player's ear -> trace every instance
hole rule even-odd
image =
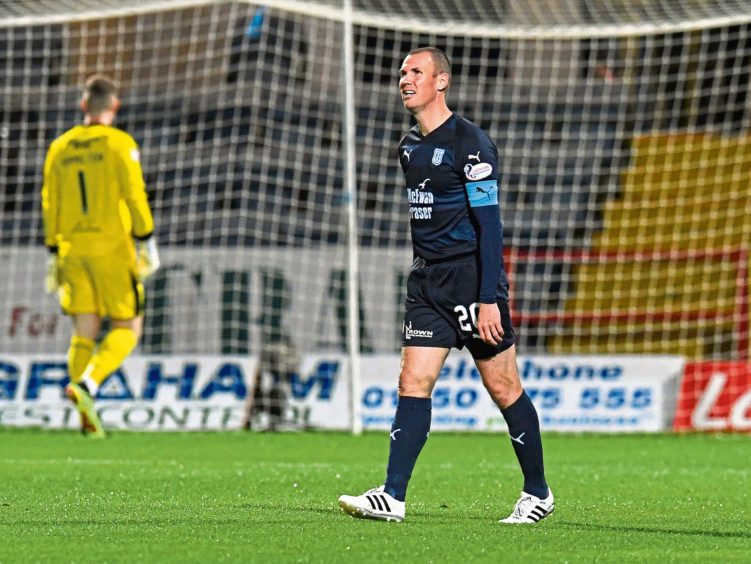
[[[442,92],[446,90],[449,84],[449,75],[446,73],[441,73],[443,74],[439,75],[438,81],[438,85],[439,87],[437,91]]]
[[[113,99],[111,108],[113,112],[116,112],[120,107],[120,100],[118,97],[114,97]]]
[[[87,112],[87,102],[85,98],[82,98],[81,102],[80,103],[81,110],[85,113]]]

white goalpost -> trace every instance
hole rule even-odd
[[[4,277],[0,289],[0,352],[40,353],[66,350],[69,330],[53,299],[45,296],[39,194],[44,156],[50,141],[81,120],[76,101],[84,78],[103,71],[121,82],[123,106],[115,123],[138,141],[164,267],[149,281],[145,331],[138,350],[144,354],[252,355],[282,350],[301,358],[334,352],[347,354],[351,391],[351,430],[358,432],[359,365],[372,354],[394,354],[400,347],[402,301],[411,252],[401,173],[395,154],[398,141],[413,123],[399,101],[396,72],[406,51],[429,43],[446,50],[454,66],[449,105],[487,130],[499,148],[505,250],[519,351],[524,354],[672,353],[691,359],[749,360],[748,246],[751,239],[751,93],[751,3],[747,0],[626,0],[605,3],[583,0],[513,2],[358,0],[270,0],[262,2],[207,0],[65,0],[0,4],[0,259]]]

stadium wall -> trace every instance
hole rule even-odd
[[[653,432],[669,430],[674,417],[676,391],[684,363],[680,356],[523,356],[518,359],[521,378],[540,415],[541,428],[550,431]],[[255,356],[229,356],[159,355],[131,357],[104,383],[97,396],[97,407],[106,428],[120,430],[188,431],[195,430],[237,430],[243,427],[258,360]],[[29,426],[53,429],[76,429],[79,424],[75,410],[64,397],[64,387],[68,380],[65,356],[0,354],[0,426]],[[299,428],[349,430],[350,389],[347,381],[348,357],[340,353],[304,355],[290,382],[288,417]],[[451,354],[440,376],[433,395],[432,431],[504,431],[507,427],[498,409],[490,400],[468,353]],[[399,354],[363,355],[363,375],[360,405],[362,429],[389,430],[397,399],[396,377],[400,361]]]
[[[751,362],[687,362],[678,398],[673,429],[679,431],[708,431],[712,432],[731,431],[751,431]]]

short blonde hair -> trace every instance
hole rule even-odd
[[[410,55],[426,52],[431,54],[434,64],[435,76],[445,73],[451,76],[451,64],[446,54],[441,50],[435,47],[428,46],[426,47],[420,47],[412,50],[407,54]]]

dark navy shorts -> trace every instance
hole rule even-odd
[[[479,271],[477,259],[474,255],[445,262],[429,263],[420,258],[415,259],[409,272],[402,339],[402,346],[453,348],[462,349],[465,345],[475,359],[491,358],[516,343],[509,307],[507,289],[499,284],[496,301],[499,308],[504,335],[502,340],[495,346],[487,344],[479,338],[476,327],[476,318],[479,307]]]

